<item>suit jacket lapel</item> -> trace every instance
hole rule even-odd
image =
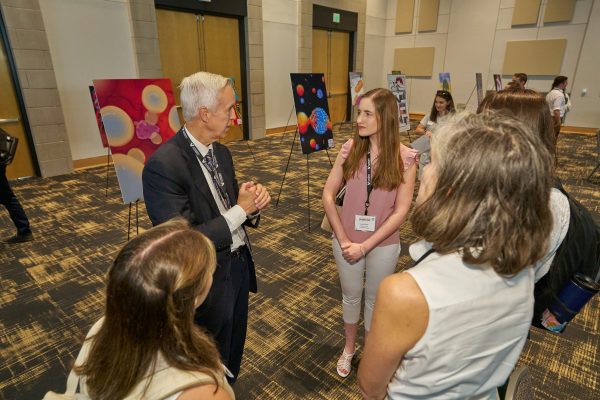
[[[190,146],[184,135],[183,129],[178,132],[177,141],[178,146],[181,148],[184,159],[190,172],[193,183],[196,188],[201,194],[209,205],[214,213],[220,213],[218,207],[207,182],[204,173],[194,152]]]

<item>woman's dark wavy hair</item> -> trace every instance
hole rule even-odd
[[[552,85],[551,90],[561,84],[567,81],[568,79],[568,77],[564,76],[558,76],[556,77],[555,77]]]
[[[85,363],[75,369],[78,374],[85,376],[88,391],[94,400],[111,400],[124,398],[156,365],[159,353],[169,365],[184,370],[203,372],[210,375],[218,386],[217,374],[222,373],[219,353],[213,340],[193,322],[196,297],[205,290],[216,267],[216,257],[213,243],[202,234],[190,228],[184,219],[176,219],[150,229],[128,242],[119,253],[108,273],[105,318],[100,330],[92,337],[89,355]]]
[[[455,107],[454,102],[452,96],[450,92],[445,90],[438,90],[435,95],[434,100],[430,113],[430,121],[437,122],[438,112],[435,106],[435,98],[439,97],[447,101],[447,108],[448,113],[455,113]]]
[[[413,228],[416,234],[431,242],[436,252],[443,254],[458,252],[465,263],[490,265],[499,275],[512,276],[542,258],[546,250],[546,242],[552,228],[552,217],[549,205],[552,160],[550,154],[537,135],[533,135],[524,124],[512,118],[502,115],[481,114],[468,116],[461,120],[441,126],[432,138],[432,167],[436,169],[437,181],[432,195],[416,208],[412,217]]]

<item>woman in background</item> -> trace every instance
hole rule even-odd
[[[443,90],[438,90],[436,94],[430,113],[424,116],[414,131],[418,133],[424,133],[429,138],[438,127],[448,121],[448,120],[455,111],[454,101],[450,92]],[[424,144],[424,149],[419,156],[419,178],[421,177],[423,168],[430,162],[429,142]],[[430,140],[428,139],[421,139],[426,141]]]
[[[382,279],[395,271],[400,251],[399,229],[409,210],[412,201],[416,171],[416,152],[401,144],[398,132],[398,114],[396,98],[389,90],[379,88],[367,92],[362,98],[358,106],[357,131],[352,139],[343,145],[327,180],[322,197],[324,208],[334,233],[332,246],[340,278],[343,297],[343,313],[345,337],[344,349],[337,363],[337,373],[344,378],[351,372],[351,362],[356,350],[356,338],[360,316],[363,287],[365,288],[365,306],[364,319],[366,340],[371,324],[371,318],[376,291]],[[334,199],[344,181],[347,187],[341,214],[337,212]]]
[[[447,121],[449,116],[455,112],[454,102],[450,92],[443,90],[437,90],[430,113],[424,116],[418,125],[415,130],[418,133],[425,133],[428,137],[434,132],[438,124],[441,124]]]
[[[164,223],[143,233],[127,243],[117,256],[108,274],[105,316],[91,328],[82,350],[88,353],[83,363],[76,363],[74,370],[81,378],[82,390],[96,400],[122,399],[128,396],[133,398],[181,400],[207,399],[229,400],[235,397],[224,377],[224,372],[215,343],[193,320],[195,310],[206,298],[212,283],[212,276],[216,266],[215,250],[210,240],[190,227],[184,220],[178,219]]]
[[[552,161],[550,154],[537,136],[531,134],[527,127],[513,118],[483,114],[471,116],[440,128],[432,138],[432,163],[425,168],[412,220],[414,232],[425,240],[411,246],[410,252],[417,265],[405,272],[392,275],[382,282],[377,297],[372,329],[358,372],[359,385],[366,399],[397,399],[450,398],[495,399],[497,387],[505,382],[517,361],[527,336],[533,310],[534,265],[539,266],[547,252],[547,240],[552,228],[552,217],[549,207]]]

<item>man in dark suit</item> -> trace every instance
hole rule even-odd
[[[239,372],[246,335],[249,291],[256,292],[257,288],[253,257],[244,225],[257,227],[260,217],[260,210],[267,206],[271,199],[266,189],[262,185],[247,181],[238,186],[231,155],[228,149],[216,141],[225,137],[232,120],[235,116],[235,94],[228,80],[222,76],[203,72],[199,72],[183,79],[181,86],[181,103],[186,124],[174,137],[162,145],[148,160],[143,171],[143,188],[147,211],[152,223],[156,225],[176,216],[184,216],[192,226],[212,240],[217,252],[217,266],[208,298],[196,311],[195,322],[209,330],[217,342],[223,361],[234,376],[228,379],[233,383]]]
[[[11,244],[26,242],[33,240],[33,236],[28,219],[19,201],[10,187],[6,174],[7,165],[12,161],[12,152],[4,152],[0,151],[0,202],[7,210],[11,219],[16,227],[17,231],[15,235],[3,240],[4,243]],[[0,135],[6,144],[7,139],[14,140],[7,132],[0,128]]]

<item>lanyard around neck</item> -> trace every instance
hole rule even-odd
[[[372,168],[371,157],[370,146],[367,152],[367,197],[365,203],[365,208],[364,215],[368,215],[368,209],[370,205],[370,195],[373,189],[372,182]]]
[[[231,202],[228,194],[225,189],[225,183],[223,178],[221,174],[218,169],[218,162],[214,153],[214,150],[212,156],[213,164],[212,166],[207,163],[204,156],[203,157],[199,150],[194,144],[189,137],[186,131],[184,131],[184,135],[198,160],[205,166],[211,176],[214,185],[216,186],[217,192],[222,202],[226,207],[227,209],[231,207]]]

